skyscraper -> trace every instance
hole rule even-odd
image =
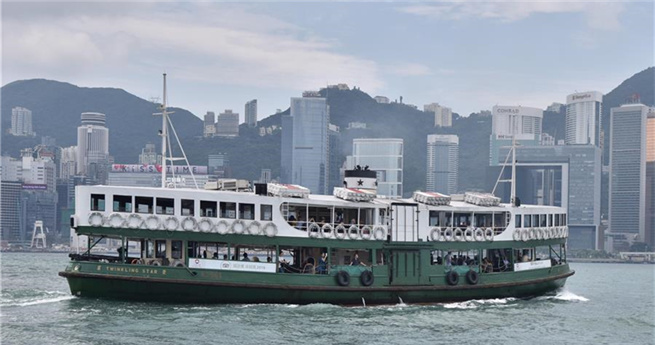
[[[434,126],[445,127],[452,127],[452,112],[451,108],[441,106],[437,103],[432,103],[430,104],[424,105],[424,112],[429,112],[434,113]]]
[[[577,144],[591,144],[600,147],[602,109],[602,104],[603,94],[597,91],[588,91],[590,92],[575,93],[567,96],[566,113],[566,144],[570,145]]]
[[[353,169],[358,165],[362,167],[368,166],[370,170],[376,171],[377,175],[377,194],[389,197],[403,197],[403,153],[404,144],[403,139],[397,138],[359,138],[353,140],[353,149],[352,156],[348,157],[346,169]]]
[[[155,144],[151,143],[147,143],[143,149],[142,147],[142,152],[139,156],[139,164],[147,164],[152,165],[157,164],[161,164],[161,156],[156,150]]]
[[[216,132],[215,121],[215,113],[211,111],[206,111],[208,112],[204,115],[203,122],[203,136],[206,137],[212,137],[214,136]]]
[[[238,128],[239,124],[239,113],[234,113],[231,109],[227,109],[222,113],[220,113],[217,119],[216,126],[215,136],[228,137],[234,137],[238,136],[239,132]]]
[[[11,128],[11,134],[17,136],[34,136],[35,134],[32,129],[32,112],[28,109],[20,107],[12,107]]]
[[[292,183],[304,186],[310,189],[313,194],[324,194],[328,193],[329,174],[329,140],[328,136],[329,114],[328,106],[325,98],[320,97],[317,93],[305,92],[302,97],[291,98],[291,116],[293,120],[293,129],[291,163],[291,175]]]
[[[647,116],[646,141],[646,216],[646,227],[645,242],[650,246],[650,250],[653,251],[655,247],[655,108],[651,108]]]
[[[258,100],[254,99],[250,101],[248,101],[245,105],[245,120],[246,124],[250,127],[255,127],[257,124],[257,101]]]
[[[428,135],[427,140],[427,170],[426,187],[427,191],[438,192],[449,194],[453,194],[457,192],[458,188],[458,167],[459,139],[457,135]]]
[[[646,127],[648,107],[641,104],[627,104],[611,109],[610,117],[610,179],[609,202],[609,231],[614,234],[620,233],[624,234],[637,235],[640,241],[645,241],[646,209]]]
[[[109,163],[109,152],[108,148],[109,132],[105,125],[105,114],[92,112],[81,113],[81,124],[77,130],[77,174],[84,175],[92,179],[95,179],[102,184],[106,179],[106,170]],[[99,176],[89,176],[90,173]]]
[[[542,129],[543,110],[537,108],[517,106],[494,106],[492,110],[492,132],[490,140],[490,165],[494,166],[500,164],[504,163],[505,157],[499,157],[498,153],[500,148],[512,145],[512,139],[515,138],[518,144],[522,146],[536,146],[540,144]]]

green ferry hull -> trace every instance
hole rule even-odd
[[[363,287],[355,277],[350,286],[344,287],[336,284],[334,276],[276,275],[272,277],[265,277],[260,274],[205,272],[198,270],[194,276],[184,268],[152,268],[147,266],[131,267],[129,272],[111,270],[119,265],[86,263],[72,265],[59,275],[66,277],[73,295],[83,297],[173,303],[210,303],[214,304],[273,303],[296,304],[325,303],[345,305],[361,305],[364,300],[367,305],[377,304],[414,303],[434,303],[451,302],[475,299],[486,299],[511,297],[526,298],[546,294],[563,286],[567,278],[575,273],[566,265],[523,272],[512,272],[481,275],[478,283],[474,285],[468,284],[463,276],[455,286],[445,284],[443,277],[435,277],[435,283],[423,285],[392,285],[387,276],[375,274],[375,284]],[[78,271],[70,269],[76,265]]]

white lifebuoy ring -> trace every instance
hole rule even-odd
[[[245,232],[250,234],[252,235],[256,235],[260,234],[261,229],[261,225],[258,221],[254,220],[247,226],[247,227]]]
[[[171,263],[171,267],[185,267],[185,266],[182,260],[175,260]]]
[[[348,228],[348,232],[347,234],[350,239],[355,240],[359,238],[360,238],[360,230],[358,226],[354,224]]]
[[[173,216],[168,216],[170,217],[167,217],[164,223],[166,230],[168,230],[170,231],[178,229],[180,224],[178,219],[177,218]]]
[[[521,239],[521,229],[519,228],[515,228],[513,232],[512,237],[514,241],[520,241]]]
[[[453,240],[453,232],[452,228],[449,227],[444,230],[443,235],[444,240],[449,242]]]
[[[459,242],[464,241],[464,239],[463,232],[461,228],[455,228],[455,230],[453,232],[453,240]]]
[[[230,226],[230,232],[234,233],[235,234],[241,234],[245,231],[246,227],[243,221],[244,220],[237,219],[235,220],[234,220]]]
[[[277,233],[278,230],[276,225],[274,223],[270,222],[269,221],[262,229],[262,233],[269,237],[273,237],[278,234]]]
[[[216,223],[215,227],[214,227],[217,233],[223,235],[228,234],[230,231],[230,224],[225,220],[221,220]]]
[[[199,231],[207,233],[212,231],[214,227],[214,225],[211,219],[207,218],[202,218],[198,223],[196,229],[195,227],[195,231]]]
[[[535,240],[536,238],[536,230],[535,228],[531,228],[530,230],[529,228],[529,239],[531,240]]]
[[[433,227],[430,232],[430,240],[434,242],[436,242],[440,241],[442,236],[440,227]]]
[[[469,227],[464,230],[464,239],[466,242],[470,242],[474,241],[474,229],[471,227]]]
[[[124,219],[123,216],[117,213],[113,213],[113,214],[109,216],[108,221],[108,225],[109,225],[114,228],[118,228],[122,227],[124,223]]]
[[[143,221],[140,215],[138,214],[130,214],[127,218],[126,223],[127,227],[134,229],[138,229],[141,225]]]
[[[157,260],[153,260],[150,264],[150,265],[155,266],[161,266],[161,263]]]
[[[198,225],[198,224],[195,218],[190,216],[186,216],[188,217],[184,218],[181,224],[182,225],[182,229],[188,231],[192,231],[196,229]]]
[[[386,237],[386,231],[384,227],[380,225],[379,225],[374,228],[374,238],[377,240],[384,240]]]
[[[361,238],[365,240],[370,240],[373,234],[372,235],[372,230],[370,226],[366,225],[362,227],[360,233]]]
[[[334,234],[335,238],[337,239],[344,240],[347,235],[346,230],[343,224],[339,224],[335,229]]]
[[[482,228],[478,228],[475,230],[474,237],[475,241],[477,242],[481,242],[485,240],[484,234],[484,230]]]
[[[334,227],[329,223],[327,223],[323,225],[321,229],[321,233],[322,237],[327,238],[329,238],[332,234],[334,230]]]
[[[91,226],[97,227],[102,226],[102,225],[104,222],[104,216],[99,212],[94,212],[89,215],[88,221]]]
[[[495,237],[494,230],[491,228],[489,227],[484,230],[484,237],[486,241],[494,241],[494,235]]]
[[[153,215],[150,215],[144,222],[149,230],[155,230],[159,229],[160,223],[160,221],[158,217]]]
[[[522,241],[525,242],[529,239],[529,229],[522,229],[521,232],[521,236],[520,236]]]
[[[319,225],[317,223],[313,222],[312,222],[308,225],[307,230],[308,236],[311,237],[315,238],[319,236],[320,234],[321,229]]]

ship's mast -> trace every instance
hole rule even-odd
[[[512,149],[511,147],[512,155],[512,161],[511,186],[511,190],[510,201],[512,206],[516,206],[516,178],[515,180],[516,172],[516,142],[515,135],[513,135],[512,138]]]
[[[162,142],[162,151],[161,174],[161,187],[164,188],[166,187],[166,172],[167,150],[167,141],[168,137],[167,128],[167,121],[168,114],[167,110],[166,77],[166,72],[163,75],[163,101],[160,107],[161,111],[162,119],[162,128],[161,132]]]

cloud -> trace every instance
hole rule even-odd
[[[416,63],[404,63],[400,64],[389,66],[390,73],[401,76],[426,76],[432,74],[430,68],[424,65]]]
[[[373,61],[337,52],[336,42],[330,39],[314,35],[301,28],[262,13],[256,5],[189,3],[149,4],[120,5],[107,11],[107,4],[61,4],[52,16],[37,3],[23,5],[15,4],[3,10],[3,56],[6,69],[15,74],[24,71],[52,77],[56,66],[64,80],[66,75],[80,75],[92,70],[108,74],[121,73],[168,70],[182,73],[181,78],[213,84],[241,85],[251,87],[273,87],[297,89],[318,88],[328,82],[343,82],[371,90],[376,90],[383,86],[377,64]],[[71,12],[61,7],[71,6]]]
[[[432,4],[411,5],[398,9],[402,12],[415,15],[451,20],[459,20],[473,18],[493,19],[503,22],[512,22],[522,20],[536,14],[573,13],[580,13],[584,15],[588,27],[597,30],[616,30],[620,29],[619,15],[623,12],[626,0],[620,1],[607,1],[603,0],[582,2],[571,2],[559,0],[537,0],[527,1],[519,0],[509,1],[505,0],[479,1],[468,1],[461,0],[452,2],[440,2]]]

